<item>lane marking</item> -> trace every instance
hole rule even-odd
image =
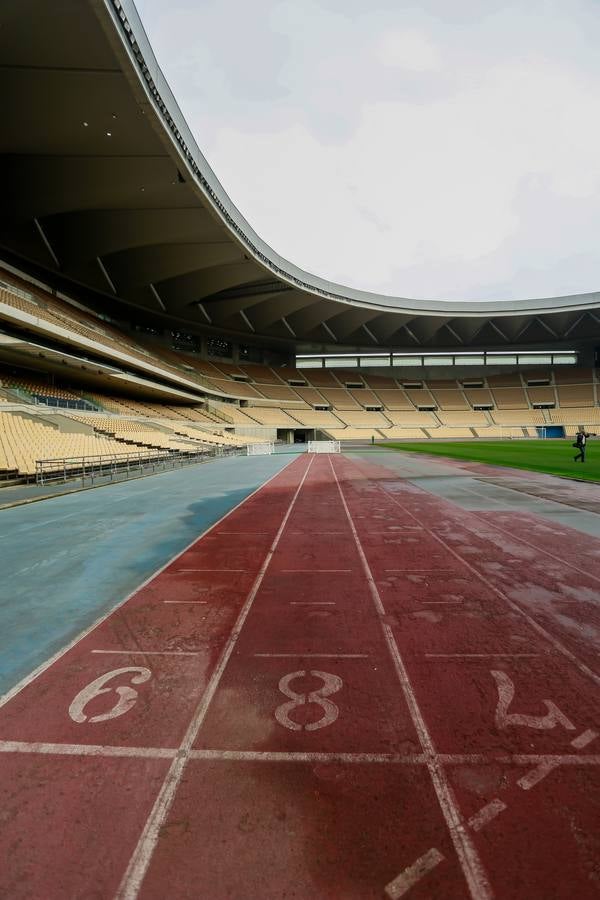
[[[578,736],[571,741],[572,746],[577,749],[582,749],[594,740],[599,734],[592,729],[587,729]]]
[[[364,763],[399,765],[426,765],[430,759],[426,754],[405,755],[389,753],[352,752],[312,752],[254,751],[213,749],[209,750],[190,750],[189,759],[204,760],[286,762],[325,762]],[[135,747],[119,746],[16,741],[0,740],[0,752],[11,753],[23,753],[75,755],[158,757],[173,758],[180,752],[178,748]],[[580,755],[574,754],[563,756],[518,755],[492,754],[488,756],[480,754],[438,754],[437,758],[441,764],[454,766],[468,764],[482,765],[511,764],[525,767],[537,763],[546,763],[555,766],[600,766],[600,755]]]
[[[525,775],[518,779],[517,784],[524,790],[529,790],[540,782],[549,774],[562,764],[555,760],[553,761],[545,761],[541,763],[534,769]]]
[[[353,571],[350,569],[324,569],[320,570],[314,569],[281,569],[278,574],[325,574],[348,573]]]
[[[525,538],[518,536],[495,524],[492,524],[483,517],[475,512],[469,511],[474,517],[485,523],[487,527],[507,535],[512,539],[519,541],[537,552],[540,552],[548,556],[557,562],[570,568],[582,575],[591,578],[596,581],[600,581],[600,576],[595,575],[588,571],[585,571],[564,559],[557,556],[551,552],[526,540]],[[552,502],[561,503],[561,501],[549,501]],[[580,511],[578,507],[571,507]]]
[[[336,605],[336,601],[289,601],[290,605]]]
[[[478,832],[488,824],[501,812],[507,808],[507,804],[497,798],[486,805],[477,813],[468,820],[468,824],[474,831]]]
[[[32,743],[17,741],[0,741],[0,752],[9,753],[29,753],[34,754],[115,757],[162,758],[171,759],[178,753],[177,749],[163,748],[154,748],[96,745],[80,745],[49,743]]]
[[[440,568],[432,569],[402,568],[403,569],[398,568],[388,569],[387,568],[383,571],[390,573],[405,573],[426,574],[453,575],[459,578],[460,573],[453,569],[444,569]]]
[[[422,747],[428,758],[426,764],[453,844],[473,900],[491,900],[493,892],[476,848],[465,826],[457,802],[446,774],[436,757],[435,747],[419,706],[403,660],[391,629],[381,618],[386,614],[378,589],[347,504],[330,456],[329,462],[353,536],[385,638],[416,731]]]
[[[180,558],[197,543],[210,533],[235,512],[245,503],[256,495],[298,460],[292,459],[281,469],[260,485],[203,532],[191,540],[186,546],[171,557],[160,567],[151,574],[120,601],[96,619],[54,654],[38,666],[0,697],[0,707],[5,705],[86,637],[90,634],[145,587]]]
[[[485,576],[428,527],[423,525],[425,531],[429,534],[467,569],[500,598],[512,609],[525,619],[532,628],[548,642],[552,644],[559,652],[573,663],[579,670],[596,684],[600,686],[600,675],[596,673],[585,664],[560,641],[551,634],[516,603],[509,598],[502,590],[498,588]],[[378,489],[384,492],[387,497],[406,513],[410,514],[417,522],[421,521],[412,513],[389,492],[379,485],[376,485]],[[369,477],[357,466],[365,478]],[[440,506],[442,501],[438,501]]]
[[[99,649],[94,649],[89,652],[96,654],[107,654],[130,655],[142,655],[147,656],[151,655],[170,656],[196,656],[200,655],[200,651],[159,651],[137,650],[121,650]]]
[[[205,600],[163,600],[162,602],[166,604],[184,604],[201,605],[205,605],[209,602]]]
[[[193,750],[190,754],[191,759],[204,760],[254,762],[294,762],[305,763],[322,762],[327,763],[336,762],[354,764],[379,764],[422,765],[426,762],[424,754],[409,755],[368,753],[319,752],[251,751],[227,750]]]
[[[385,892],[391,900],[397,900],[403,896],[420,880],[446,858],[436,848],[432,848],[418,859],[410,866],[405,869],[392,881],[385,888]]]
[[[0,538],[11,537],[17,537],[22,534],[36,528],[42,527],[59,522],[61,523],[66,519],[81,515],[79,511],[56,518],[47,520],[23,527],[16,526],[14,530],[10,532],[1,534]]]
[[[262,652],[250,654],[255,657],[266,658],[291,658],[295,659],[312,658],[339,658],[356,659],[369,658],[369,654],[337,653],[304,653],[300,651],[291,653],[274,653]]]
[[[203,723],[211,702],[219,686],[222,676],[232,654],[240,634],[279,542],[314,460],[312,456],[305,469],[273,541],[265,557],[211,677],[203,696],[197,707],[180,746],[178,754],[171,765],[149,815],[115,896],[115,900],[136,900],[157,843],[163,823],[171,807],[189,758],[192,746]]]
[[[510,653],[505,653],[425,653],[424,657],[433,659],[438,658],[442,659],[449,658],[524,658],[537,657],[541,654],[535,653]]]
[[[220,568],[183,568],[185,569],[180,569],[174,574],[189,573],[204,573],[250,573],[250,570],[244,569]]]

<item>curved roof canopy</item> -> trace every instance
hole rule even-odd
[[[0,210],[0,244],[7,258],[35,266],[110,299],[144,309],[147,316],[163,319],[176,326],[297,343],[361,347],[460,348],[479,346],[532,346],[600,340],[600,293],[521,301],[473,302],[421,301],[363,292],[325,281],[294,266],[262,241],[232,203],[200,151],[161,72],[132,0],[4,0],[0,38],[0,91],[2,96],[1,171],[3,200]]]

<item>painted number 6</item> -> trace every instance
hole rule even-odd
[[[69,707],[69,715],[74,722],[81,723],[89,721],[84,709],[91,700],[103,694],[110,693],[114,690],[120,699],[106,712],[89,718],[90,723],[102,722],[122,716],[132,708],[136,702],[138,695],[138,691],[128,685],[115,686],[104,686],[110,681],[118,676],[134,673],[130,680],[132,684],[141,684],[151,679],[151,671],[144,667],[126,667],[113,670],[100,676],[89,684],[76,695]]]
[[[342,679],[332,674],[314,670],[301,670],[285,675],[279,682],[279,689],[283,694],[291,699],[277,707],[275,714],[277,721],[283,726],[291,730],[298,731],[304,728],[309,731],[317,730],[332,724],[337,718],[339,714],[339,709],[333,702],[327,699],[331,695],[339,691],[343,684]],[[289,714],[292,710],[308,703],[314,703],[321,707],[323,714],[320,719],[315,722],[303,726],[289,718]],[[308,674],[323,680],[323,686],[317,690],[302,694],[291,689],[290,684],[294,679],[304,677]]]

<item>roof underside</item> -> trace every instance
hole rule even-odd
[[[330,283],[302,271],[267,247],[233,206],[196,145],[156,63],[133,4],[124,0],[4,0],[0,33],[0,92],[4,100],[0,146],[3,201],[0,210],[0,244],[7,259],[41,270],[61,284],[83,286],[113,309],[129,306],[143,310],[146,318],[193,330],[224,332],[244,338],[308,345],[453,349],[477,346],[555,345],[600,339],[600,293],[541,300],[483,304],[416,301],[368,294]]]

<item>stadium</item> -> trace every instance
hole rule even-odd
[[[598,631],[600,624],[600,403],[600,292],[488,302],[410,299],[352,289],[302,270],[263,241],[225,192],[179,110],[132,0],[5,0],[0,30],[3,110],[0,227],[0,536],[2,540],[0,705],[1,897],[11,898],[386,898],[590,898],[599,896],[600,740]]]

